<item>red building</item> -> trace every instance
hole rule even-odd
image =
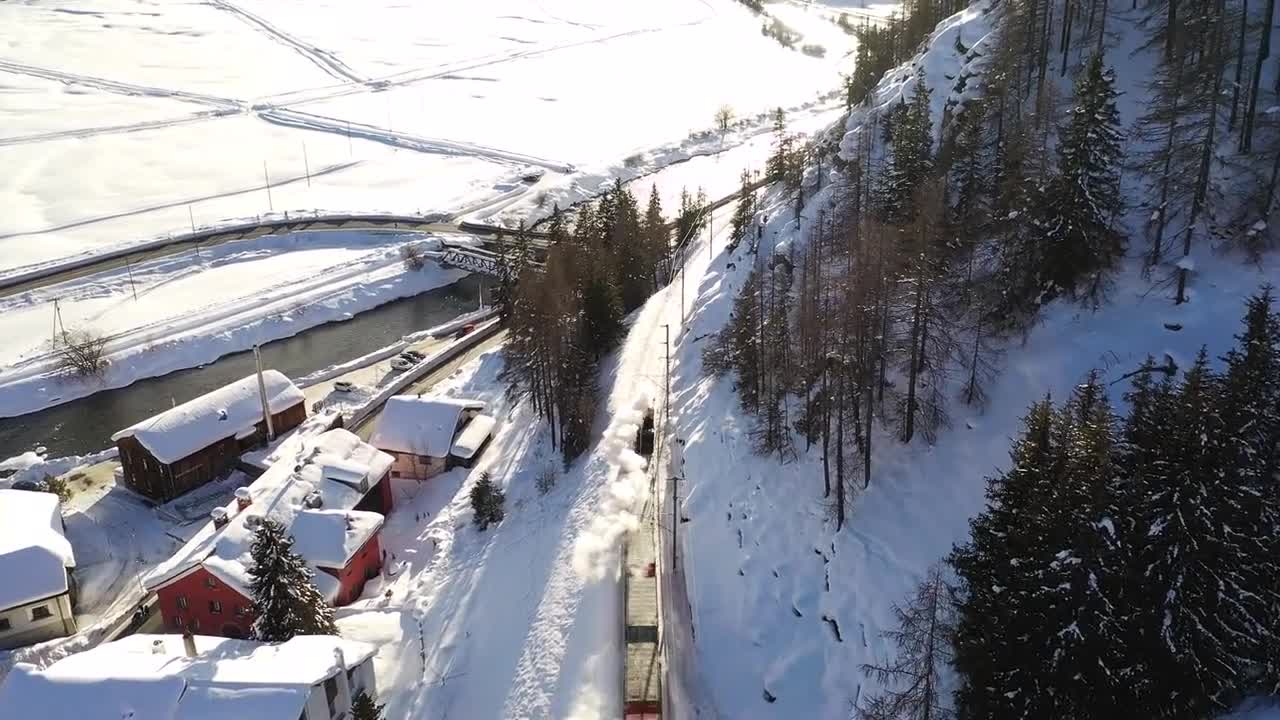
[[[393,460],[346,430],[335,429],[302,443],[297,452],[289,456],[303,459],[292,466],[286,460],[279,460],[250,485],[237,491],[235,502],[213,511],[213,519],[176,554],[145,577],[143,585],[157,594],[159,608],[167,628],[228,637],[247,637],[253,621],[249,569],[251,565],[250,548],[256,527],[266,518],[283,524],[294,538],[294,550],[313,568],[316,586],[329,602],[339,607],[358,599],[367,580],[381,572],[383,558],[378,534],[392,505],[389,471]]]

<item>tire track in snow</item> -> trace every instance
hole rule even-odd
[[[242,102],[229,98],[140,85],[91,76],[67,72],[6,60],[0,58],[0,71],[31,76],[71,84],[76,84],[118,94],[167,98],[211,106],[227,111],[242,111],[246,108]]]
[[[330,52],[308,44],[258,16],[225,0],[210,0],[208,4],[234,15],[245,23],[255,26],[280,43],[289,47],[334,78],[363,84],[366,80]]]
[[[574,166],[570,164],[470,143],[422,137],[316,114],[284,108],[266,108],[257,110],[257,115],[264,120],[284,126],[332,133],[365,139],[427,153],[479,157],[504,162],[532,165],[563,173],[573,172]]]
[[[173,127],[216,118],[239,114],[238,110],[212,110],[170,119],[139,122],[135,123],[46,132],[20,136],[0,137],[0,147],[22,145],[66,139],[73,139],[115,134],[120,134]]]

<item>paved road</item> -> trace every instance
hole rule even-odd
[[[507,338],[508,331],[504,328],[469,350],[463,352],[457,357],[405,388],[401,394],[414,394],[427,392],[437,383],[451,375],[454,371],[487,351],[500,346]],[[368,440],[376,426],[376,419],[381,415],[381,407],[359,423],[349,428],[364,440]]]

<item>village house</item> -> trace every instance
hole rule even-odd
[[[59,498],[52,493],[5,489],[0,492],[0,579],[0,651],[73,634],[77,631],[73,612],[74,588],[71,570],[76,564],[73,549],[65,534]]]
[[[0,685],[0,706],[8,718],[134,718],[141,720],[213,720],[217,718],[300,720],[336,720],[350,717],[353,698],[362,691],[376,698],[376,680],[373,665],[374,646],[330,636],[298,636],[283,643],[269,644],[207,636],[138,634],[72,654],[43,669],[22,662],[14,666]]]
[[[132,489],[158,502],[166,502],[222,476],[234,469],[243,452],[261,444],[267,439],[268,431],[257,374],[242,379],[165,411],[116,433],[111,437],[118,449],[124,482]],[[266,370],[262,377],[274,432],[279,434],[298,426],[306,417],[305,396],[286,376],[276,370]]]
[[[316,588],[334,606],[346,605],[360,596],[366,581],[380,573],[383,558],[378,534],[393,503],[389,477],[392,458],[343,429],[334,429],[299,444],[296,457],[279,459],[248,487],[238,489],[233,503],[212,510],[212,520],[182,548],[143,579],[144,588],[157,594],[157,604],[167,628],[238,638],[247,637],[253,620],[249,569],[252,565],[250,550],[256,528],[266,519],[281,523],[294,540],[294,549],[314,571]]]
[[[370,441],[377,448],[393,456],[392,477],[425,480],[456,466],[469,467],[489,443],[496,420],[482,413],[486,405],[480,401],[441,397],[431,398],[403,395],[390,397],[384,407]]]

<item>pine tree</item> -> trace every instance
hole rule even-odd
[[[504,518],[504,511],[505,493],[495,484],[489,471],[483,471],[470,491],[470,500],[473,513],[473,523],[482,531],[486,530],[492,524],[501,523]]]
[[[754,216],[756,211],[755,205],[756,201],[749,171],[744,170],[741,175],[741,186],[739,192],[739,198],[731,222],[731,231],[729,244],[730,252],[743,240],[752,229]]]
[[[292,550],[294,539],[286,533],[283,525],[271,519],[263,519],[255,531],[250,551],[252,564],[248,571],[255,618],[251,630],[252,639],[265,642],[284,642],[298,635],[337,635],[333,611],[313,583],[314,574],[301,557]]]
[[[353,699],[352,706],[352,720],[382,720],[385,704],[376,704],[374,701],[365,691],[361,690]]]
[[[963,720],[998,720],[1035,717],[1033,702],[1042,684],[1025,651],[1026,639],[1039,631],[1038,584],[1024,570],[1046,552],[1043,526],[1044,502],[1051,492],[1060,453],[1055,437],[1055,415],[1049,399],[1033,405],[1023,422],[1024,427],[1011,452],[1011,469],[988,480],[986,510],[971,522],[970,542],[955,548],[949,559],[963,585],[956,632],[954,665],[963,680],[954,697],[957,714]]]
[[[867,676],[876,678],[885,689],[865,702],[859,709],[859,717],[865,720],[944,720],[952,716],[941,699],[940,678],[951,657],[951,637],[954,630],[953,608],[949,590],[944,581],[942,566],[934,565],[905,606],[894,605],[893,609],[898,629],[884,632],[884,637],[892,642],[897,651],[895,658],[885,665],[865,664],[861,667]]]
[[[669,281],[671,273],[670,262],[670,232],[664,217],[660,199],[655,185],[653,184],[642,224],[642,235],[644,239],[645,254],[651,264],[662,269],[663,273],[661,277],[655,272],[653,279],[653,292],[657,290],[662,283]]]
[[[1104,67],[1101,55],[1094,55],[1077,81],[1074,102],[1067,125],[1060,131],[1057,172],[1042,199],[1041,215],[1037,220],[1039,242],[1045,246],[1043,274],[1046,294],[1051,297],[1064,292],[1098,302],[1104,287],[1104,274],[1124,252],[1123,237],[1113,228],[1113,221],[1123,205],[1119,190],[1120,122],[1115,100],[1114,72]]]
[[[784,110],[779,107],[773,113],[773,122],[774,146],[773,151],[766,163],[766,175],[773,182],[784,182],[791,173],[794,162],[795,148],[795,138],[786,132],[786,118]]]
[[[916,193],[922,182],[933,167],[932,139],[933,135],[930,111],[930,91],[921,69],[917,76],[909,101],[900,103],[884,125],[890,146],[890,157],[883,173],[879,191],[881,217],[891,224],[902,224],[914,219],[917,203]]]

